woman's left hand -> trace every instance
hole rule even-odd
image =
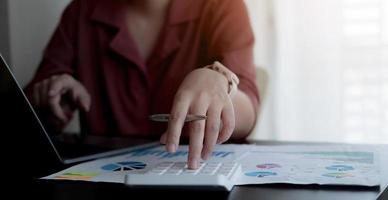
[[[215,71],[205,68],[201,68],[193,71],[187,75],[178,90],[175,96],[171,112],[170,119],[166,133],[161,138],[161,142],[166,144],[167,151],[171,152],[175,152],[178,147],[183,126],[184,126],[186,115],[190,114],[199,115],[207,115],[206,121],[204,120],[189,122],[188,126],[189,136],[189,145],[188,166],[191,170],[199,167],[199,162],[201,158],[206,160],[212,152],[215,145],[227,141],[231,136],[235,127],[235,118],[232,100],[228,93],[228,82],[225,76]]]

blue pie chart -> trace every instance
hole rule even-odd
[[[347,171],[354,170],[354,167],[347,165],[333,165],[326,167],[327,170],[338,171]]]
[[[120,162],[108,164],[101,167],[102,170],[109,171],[126,171],[135,170],[144,169],[146,166],[146,164],[141,162],[129,161],[125,162]]]
[[[246,176],[248,176],[262,178],[268,176],[274,176],[278,174],[274,172],[264,171],[256,171],[252,172],[245,173]]]

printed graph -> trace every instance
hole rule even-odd
[[[77,180],[88,181],[92,179],[94,177],[99,175],[98,173],[88,172],[67,172],[60,175],[54,177],[55,179],[64,180]]]
[[[261,178],[269,176],[276,176],[277,174],[276,172],[262,171],[253,171],[255,172],[251,172],[245,173],[246,176],[255,177]]]
[[[141,162],[129,161],[125,162],[120,162],[108,164],[101,167],[102,170],[109,171],[124,171],[137,170],[142,169],[146,167],[146,164]]]
[[[262,169],[271,169],[276,168],[280,168],[282,167],[278,164],[274,163],[266,163],[264,164],[260,164],[256,166],[257,168]]]
[[[322,176],[331,178],[335,178],[339,179],[342,178],[353,177],[353,175],[349,173],[338,172],[335,172],[331,173],[327,173],[322,175]]]
[[[349,165],[330,165],[332,166],[327,166],[326,168],[327,170],[336,171],[347,171],[354,170],[354,167]]]

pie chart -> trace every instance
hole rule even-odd
[[[257,168],[262,169],[268,169],[277,168],[281,168],[281,166],[277,164],[273,163],[266,163],[264,164],[260,164],[256,166]]]
[[[255,177],[261,178],[269,176],[275,176],[278,174],[274,172],[264,171],[255,171],[253,172],[245,173],[246,176]]]
[[[353,177],[353,175],[348,173],[339,172],[336,172],[332,173],[328,173],[321,175],[323,176],[333,178],[339,178],[337,179],[342,178]]]
[[[333,165],[326,167],[327,170],[340,171],[347,171],[354,170],[354,167],[347,165]]]
[[[109,171],[126,171],[135,170],[144,169],[146,166],[146,164],[141,162],[131,161],[123,161],[125,162],[120,162],[108,164],[101,167],[102,170]]]

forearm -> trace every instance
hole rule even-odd
[[[238,91],[232,99],[235,115],[235,129],[231,138],[234,139],[239,139],[247,137],[255,124],[255,112],[256,112],[252,103],[249,97],[243,91],[239,90]]]

